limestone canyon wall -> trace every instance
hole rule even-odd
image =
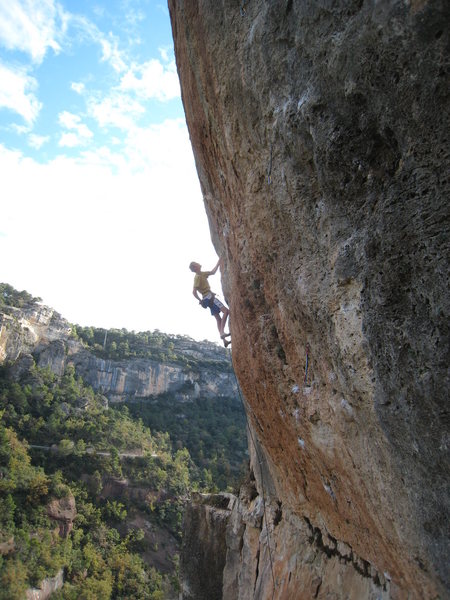
[[[133,357],[115,360],[102,358],[85,348],[81,342],[71,337],[71,324],[58,313],[49,307],[38,304],[20,309],[11,306],[0,308],[0,364],[6,360],[13,362],[22,356],[33,353],[39,367],[47,367],[60,376],[67,365],[72,365],[80,377],[96,391],[102,393],[112,402],[121,402],[132,399],[144,399],[166,393],[173,394],[178,401],[188,401],[199,396],[207,398],[236,397],[235,378],[229,365],[229,360],[223,349],[209,342],[196,342],[187,338],[175,339],[176,351],[185,357],[202,360],[209,365],[202,368],[190,368],[175,361],[146,359]]]
[[[266,517],[257,528],[244,517],[235,534],[255,529],[251,544],[242,537],[241,558],[253,547],[253,565],[236,565],[233,592],[224,584],[225,598],[445,598],[449,592],[448,497],[448,201],[449,183],[448,42],[449,4],[443,1],[297,0],[168,0],[184,106],[214,245],[224,260],[223,287],[231,309],[233,361],[245,398],[252,430],[253,466],[257,498],[240,500],[244,513],[258,498],[266,503]],[[229,558],[237,559],[229,536]],[[363,590],[360,578],[370,582]]]

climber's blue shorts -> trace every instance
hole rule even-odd
[[[210,308],[211,314],[214,316],[219,315],[221,310],[226,307],[212,294],[210,293],[203,297],[201,303],[204,308]]]

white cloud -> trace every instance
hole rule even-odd
[[[87,125],[81,122],[80,116],[63,110],[58,116],[58,123],[63,127],[69,130],[69,132],[63,132],[59,141],[59,146],[74,147],[86,144],[93,136],[93,132],[89,129]]]
[[[123,151],[135,169],[145,169],[150,165],[163,171],[170,172],[176,164],[177,176],[183,177],[187,175],[185,170],[195,170],[187,128],[184,119],[180,118],[175,120],[169,119],[160,124],[156,124],[143,128],[132,128],[128,133]]]
[[[7,108],[22,116],[29,125],[33,123],[37,116],[42,106],[36,97],[34,93],[37,87],[37,83],[36,79],[30,76],[24,68],[12,68],[0,63],[0,107]]]
[[[12,123],[10,127],[13,131],[15,131],[18,135],[22,135],[30,132],[32,128],[30,125],[19,125],[15,123]]]
[[[68,129],[73,128],[76,122],[79,122],[80,118],[80,117],[74,114],[67,111],[64,111],[58,115],[58,123],[62,126],[68,128]]]
[[[9,50],[18,50],[29,54],[33,62],[40,64],[43,60],[48,50],[51,49],[56,53],[60,52],[62,45],[71,43],[67,34],[70,25],[82,41],[88,39],[100,45],[101,51],[101,61],[108,62],[117,73],[124,72],[126,68],[125,53],[119,49],[119,39],[111,33],[106,35],[92,22],[85,16],[67,12],[57,0],[0,0],[0,45]]]
[[[84,92],[85,88],[85,84],[81,82],[72,82],[71,85],[71,89],[77,93],[81,95]]]
[[[75,41],[79,44],[91,43],[99,44],[101,51],[100,61],[109,63],[114,70],[118,73],[123,72],[126,68],[126,52],[119,49],[119,39],[110,32],[107,35],[97,27],[98,26],[83,15],[71,13],[64,13],[65,21],[65,29],[67,30],[69,26],[72,28],[72,40],[67,35],[65,41],[68,44]],[[72,84],[72,89],[78,90]]]
[[[102,127],[107,127],[112,126],[124,130],[128,130],[133,128],[138,120],[145,112],[145,108],[137,101],[124,94],[114,93],[112,95],[101,100],[91,98],[88,104],[89,113],[98,123]]]
[[[132,6],[132,9],[125,14],[125,20],[127,25],[133,27],[137,24],[145,20],[145,12],[136,8],[136,6]]]
[[[123,54],[118,48],[118,44],[117,40],[110,35],[110,40],[102,37],[98,40],[101,46],[102,50],[102,60],[110,63],[114,70],[118,73],[123,72],[126,68],[126,64],[123,58]]]
[[[185,124],[168,122],[141,133],[128,142],[140,144],[142,168],[138,173],[131,167],[132,149],[115,153],[109,148],[84,152],[79,159],[60,157],[46,164],[40,164],[0,145],[0,166],[3,193],[0,200],[4,237],[0,237],[0,255],[9,257],[7,261],[0,261],[0,279],[43,298],[72,322],[103,327],[125,327],[131,330],[159,329],[168,332],[188,334],[197,339],[209,338],[218,341],[215,322],[192,298],[192,274],[187,267],[191,260],[197,260],[210,269],[217,262],[210,238]],[[220,292],[219,275],[210,283]],[[175,173],[170,157],[174,155],[179,164]],[[163,142],[159,149],[152,146]]]
[[[83,143],[80,137],[76,133],[71,132],[67,133],[62,133],[58,143],[59,147],[67,147],[71,148],[80,146]]]
[[[0,44],[9,50],[19,50],[29,54],[34,62],[41,63],[49,47],[55,52],[60,51],[60,41],[65,32],[67,25],[67,15],[59,4],[53,0],[3,0],[0,4]]]
[[[152,59],[142,64],[133,63],[121,77],[119,85],[111,89],[109,95],[104,97],[92,94],[87,99],[88,112],[102,128],[115,127],[127,132],[136,129],[142,116],[146,113],[145,102],[151,99],[156,99],[164,102],[174,98],[179,98],[181,94],[178,77],[174,60],[163,65],[158,59]],[[122,70],[125,63],[122,61],[117,71]],[[169,57],[168,49],[165,51]]]
[[[168,62],[170,61],[169,54],[169,53],[171,50],[173,55],[173,48],[171,47],[159,47],[158,50],[163,61],[167,63]]]
[[[68,111],[64,111],[58,114],[58,123],[62,126],[68,129],[79,129],[81,120],[80,116],[75,114]]]
[[[140,65],[133,64],[126,73],[122,76],[120,84],[120,89],[126,91],[133,91],[140,98],[147,100],[153,98],[157,99],[161,101],[166,101],[180,96],[180,89],[178,77],[176,69],[175,61],[171,61],[168,65],[163,65],[158,59],[152,59]]]
[[[28,138],[28,142],[29,146],[35,149],[39,150],[45,143],[49,141],[50,137],[51,136],[44,136],[36,134],[30,134]]]

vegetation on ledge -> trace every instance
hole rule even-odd
[[[14,287],[6,283],[0,283],[0,308],[3,306],[10,306],[18,308],[22,308],[29,305],[33,305],[38,303],[42,301],[42,299],[38,297],[34,297],[25,290],[21,291],[16,290]]]
[[[157,600],[166,596],[167,588],[177,595],[177,551],[181,537],[181,522],[185,503],[193,491],[206,492],[229,489],[236,484],[246,455],[245,415],[237,398],[200,398],[193,393],[192,382],[186,383],[186,400],[167,394],[138,403],[108,406],[107,398],[88,387],[69,363],[61,376],[37,366],[38,354],[20,356],[17,361],[0,366],[0,600],[23,599],[26,590],[64,568],[65,582],[63,588],[51,597],[59,600],[86,599]],[[233,373],[229,356],[223,348],[206,341],[199,343],[184,336],[167,335],[160,332],[133,332],[72,326],[72,335],[89,351],[114,361],[147,359],[181,364],[186,372],[207,369],[211,374]],[[4,321],[17,337],[22,331],[19,315],[33,313],[40,299],[1,283],[0,288],[0,311],[14,316]],[[60,528],[49,512],[49,506],[68,499],[77,506],[66,536],[60,537]]]
[[[224,372],[231,372],[232,368],[229,356],[225,349],[209,341],[197,342],[186,336],[165,334],[159,331],[130,332],[125,329],[105,329],[75,325],[72,328],[72,336],[83,342],[86,347],[99,357],[114,360],[121,360],[133,358],[150,359],[159,362],[167,362],[179,364],[193,370],[206,369],[215,369]]]
[[[206,490],[212,479],[210,472],[195,467],[185,447],[173,451],[168,433],[152,433],[140,420],[131,418],[127,408],[107,409],[103,397],[84,385],[70,366],[60,379],[47,369],[40,369],[33,364],[0,367],[0,404],[2,415],[0,434],[0,506],[1,510],[0,543],[12,542],[13,546],[0,557],[1,599],[23,598],[23,590],[56,573],[64,565],[67,575],[67,582],[57,597],[66,599],[79,598],[99,598],[156,599],[161,597],[163,587],[171,583],[143,562],[140,555],[148,551],[142,529],[122,530],[120,524],[136,506],[145,513],[148,521],[163,526],[179,539],[183,506],[191,490]],[[50,499],[72,494],[76,501],[77,516],[74,520],[72,534],[64,541],[57,536],[46,512]],[[107,480],[124,481],[147,491],[139,503],[129,497],[115,499],[102,492]]]

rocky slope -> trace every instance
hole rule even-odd
[[[448,41],[449,4],[438,0],[324,2],[200,0],[196,2],[168,0],[186,116],[214,243],[224,262],[224,289],[231,308],[234,365],[245,396],[251,425],[256,499],[264,499],[267,515],[240,546],[246,558],[232,592],[225,585],[223,598],[445,598],[450,590],[448,528],[448,250]],[[231,535],[228,550],[236,563],[236,543]]]
[[[52,596],[56,592],[63,587],[64,581],[64,572],[62,568],[54,577],[45,578],[42,582],[39,588],[32,588],[26,591],[26,600],[46,600]]]
[[[175,348],[178,354],[209,362],[206,368],[191,368],[171,360],[160,361],[142,358],[131,358],[112,360],[99,357],[79,341],[71,337],[71,325],[51,308],[36,303],[23,308],[6,307],[0,308],[0,363],[6,360],[14,361],[19,357],[33,352],[37,357],[37,364],[41,367],[48,367],[59,375],[63,373],[66,366],[70,364],[74,366],[78,375],[96,391],[103,393],[110,402],[118,402],[126,400],[154,397],[164,393],[170,393],[183,402],[200,396],[208,398],[227,396],[231,397],[236,394],[236,385],[229,360],[223,349],[211,343],[194,341],[186,338],[174,338]]]

